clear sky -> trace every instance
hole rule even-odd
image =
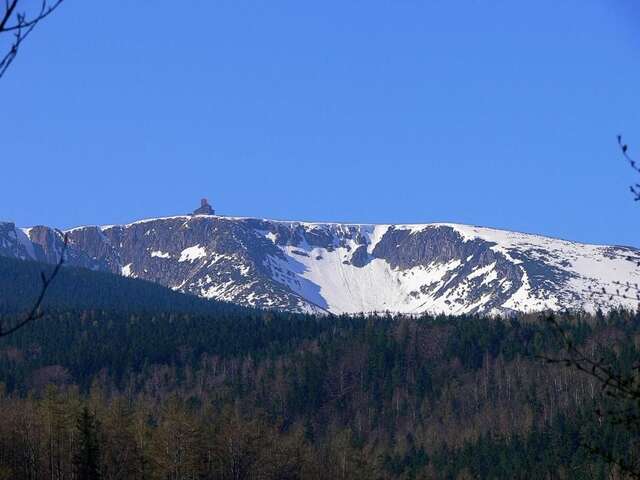
[[[184,213],[196,207],[200,197],[207,195],[221,214],[285,219],[379,223],[459,222],[546,234],[580,241],[640,245],[640,205],[633,202],[627,186],[636,179],[616,149],[615,135],[622,132],[640,157],[640,4],[637,0],[427,1],[187,1],[111,0],[107,2],[69,0],[33,34],[0,84],[0,219],[15,221],[20,225],[45,224],[62,227],[127,222],[141,218]]]

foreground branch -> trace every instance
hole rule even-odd
[[[623,155],[628,162],[632,169],[634,169],[638,173],[640,173],[640,166],[628,153],[628,145],[622,142],[622,135],[618,135],[617,138],[618,144],[621,150]],[[634,197],[634,201],[640,201],[640,183],[636,183],[630,186],[630,190]]]
[[[35,12],[31,14],[23,10],[19,9],[20,0],[4,0],[4,11],[0,10],[0,39],[5,39],[8,35],[13,37],[10,42],[6,52],[0,59],[0,78],[3,76],[15,58],[22,43],[39,23],[57,9],[64,0],[42,0],[39,9]]]
[[[640,285],[636,282],[632,283],[628,282],[613,281],[613,282],[606,283],[597,288],[593,288],[589,286],[582,292],[588,294],[592,299],[601,298],[608,300],[610,302],[616,299],[637,301],[640,306]],[[617,135],[617,142],[624,157],[634,171],[640,174],[640,166],[629,154],[629,146],[623,142],[622,135]],[[627,261],[634,262],[637,267],[640,267],[640,255],[625,254],[627,255],[617,257]],[[629,187],[635,201],[640,201],[640,183],[635,183]]]

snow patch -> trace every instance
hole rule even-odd
[[[126,277],[131,277],[135,276],[132,272],[132,263],[128,263],[130,264],[126,264],[121,270],[121,275],[125,276]]]
[[[198,244],[197,245],[184,249],[181,253],[180,257],[178,261],[183,262],[187,261],[192,262],[198,259],[206,256],[206,249]]]

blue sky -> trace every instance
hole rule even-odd
[[[69,0],[34,33],[0,84],[0,122],[1,160],[0,219],[16,221],[19,225],[46,224],[64,227],[86,224],[127,222],[140,218],[189,212],[206,195],[223,214],[288,219],[380,223],[451,221],[512,229],[592,242],[640,245],[640,206],[633,202],[627,187],[635,178],[618,153],[614,138],[620,131],[640,154],[640,6],[636,0],[436,1],[366,2],[129,1],[91,2]]]

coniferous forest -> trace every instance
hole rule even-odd
[[[635,435],[598,412],[608,401],[595,378],[545,358],[562,358],[564,346],[555,329],[559,324],[580,349],[609,362],[621,371],[630,371],[639,357],[640,314],[617,310],[604,315],[569,314],[550,317],[538,314],[503,318],[476,317],[310,316],[247,310],[210,302],[208,312],[191,306],[172,313],[150,310],[146,302],[148,283],[130,281],[111,308],[92,309],[51,305],[46,316],[0,342],[0,479],[147,479],[444,478],[543,478],[592,479],[623,478],[597,450],[622,458],[635,458]],[[88,273],[87,282],[97,281],[105,298],[110,298],[107,286]],[[7,308],[1,321],[9,323],[20,314]]]

